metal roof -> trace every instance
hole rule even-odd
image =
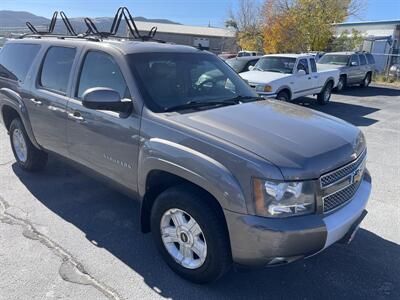
[[[199,36],[222,37],[235,37],[235,33],[231,30],[223,28],[208,27],[194,26],[183,25],[177,24],[171,24],[151,22],[135,21],[136,24],[139,30],[148,32],[151,28],[155,26],[158,28],[157,32],[162,33],[169,33],[191,35]]]
[[[389,24],[399,24],[400,26],[400,19],[396,20],[388,20],[370,21],[365,21],[351,22],[335,23],[332,25],[339,26],[344,26],[363,25],[370,25]]]

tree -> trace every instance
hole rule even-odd
[[[362,0],[266,0],[263,7],[264,23],[264,50],[271,53],[280,52],[304,52],[314,50],[325,50],[332,38],[334,31],[332,24],[343,22],[348,16],[357,14],[362,8]]]
[[[236,32],[236,39],[238,44],[240,48],[245,50],[260,51],[263,49],[263,31],[262,33],[263,26],[261,14],[261,8],[256,0],[238,0],[238,8],[236,12],[231,11],[229,14],[229,19],[225,21],[225,26],[234,29]]]
[[[354,29],[353,28],[351,32],[347,31],[349,30],[344,30],[339,36],[333,39],[328,47],[329,51],[350,51],[359,50],[359,49],[362,44],[364,39],[362,35],[361,36],[361,32]]]

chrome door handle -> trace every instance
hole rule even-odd
[[[68,116],[69,118],[74,120],[78,122],[84,122],[85,120],[79,113],[73,112],[75,113],[68,113]]]
[[[43,104],[42,101],[38,100],[37,100],[34,98],[30,98],[29,100],[34,104],[39,106]]]

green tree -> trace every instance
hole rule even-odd
[[[361,32],[354,29],[350,32],[348,30],[344,30],[338,37],[332,39],[332,40],[328,48],[331,51],[348,51],[359,50],[359,49],[362,44],[364,40],[363,36],[362,36]]]

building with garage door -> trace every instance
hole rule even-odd
[[[351,22],[336,24],[335,23],[336,33],[338,37],[342,32],[346,30],[350,32],[354,29],[360,32],[364,37],[364,41],[361,50],[367,51],[373,54],[376,62],[376,67],[380,72],[387,70],[387,68],[395,63],[400,63],[399,49],[400,47],[400,20],[391,20],[387,21],[379,21],[357,22]]]
[[[152,27],[157,27],[157,31],[156,38],[167,42],[198,47],[201,46],[202,48],[218,54],[222,52],[236,51],[236,46],[235,33],[229,29],[210,27],[190,26],[178,24],[160,23],[138,21],[134,21],[141,34],[145,35],[150,31]]]

